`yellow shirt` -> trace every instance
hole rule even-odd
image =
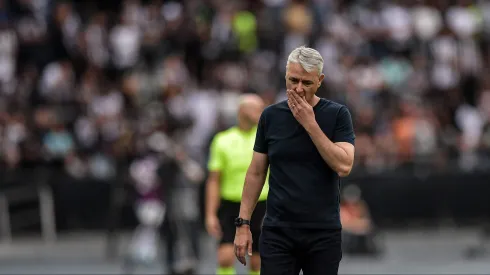
[[[208,166],[209,171],[220,172],[220,191],[222,199],[240,203],[242,196],[243,187],[245,180],[245,176],[252,159],[256,132],[256,127],[247,132],[241,130],[237,127],[233,127],[217,134],[213,139],[211,145]],[[268,183],[268,174],[260,196],[258,201],[263,201],[267,199],[268,192],[269,188]]]

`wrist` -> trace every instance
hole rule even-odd
[[[250,230],[250,226],[248,225],[241,225],[243,226],[237,227],[236,228],[237,231],[246,230]]]
[[[210,218],[215,217],[217,216],[217,212],[206,212],[205,214],[205,218],[208,218],[206,219]]]
[[[241,219],[250,221],[251,220],[251,216],[253,215],[247,213],[247,211],[243,211],[243,213],[241,212],[240,211],[238,217],[235,218],[241,218]]]
[[[315,120],[311,122],[306,125],[305,129],[309,135],[312,135],[320,129],[320,128],[317,122],[315,121],[317,120]]]
[[[251,222],[250,219],[245,219],[241,217],[237,217],[234,222],[236,227],[239,228],[245,226],[250,226]]]

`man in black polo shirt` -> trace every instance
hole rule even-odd
[[[341,227],[339,211],[339,198],[340,178],[349,175],[353,164],[355,136],[349,111],[345,106],[316,96],[315,94],[323,79],[323,59],[316,49],[300,47],[291,52],[287,61],[286,83],[288,100],[267,107],[262,113],[258,127],[252,161],[247,172],[239,215],[236,220],[235,253],[240,262],[246,266],[246,254],[251,255],[252,238],[249,226],[249,221],[265,181],[268,168],[270,169],[267,209],[259,245],[261,260],[261,275],[279,274],[277,275],[298,274],[302,270],[305,275],[327,274],[332,275],[337,274],[342,255],[341,246]]]

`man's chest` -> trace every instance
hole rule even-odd
[[[285,116],[277,123],[270,127],[267,132],[266,138],[269,150],[269,157],[272,161],[278,158],[282,160],[309,162],[317,160],[321,157],[312,139],[305,129],[297,121],[292,115],[289,117]],[[330,139],[332,139],[334,134],[335,122],[334,120],[322,119],[317,119],[317,122],[325,135]]]

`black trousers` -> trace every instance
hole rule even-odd
[[[340,262],[342,258],[342,240],[341,229],[304,229],[273,227],[263,227],[260,239],[260,243],[259,247],[261,259],[261,275],[298,275],[301,269],[304,275],[337,275]]]

